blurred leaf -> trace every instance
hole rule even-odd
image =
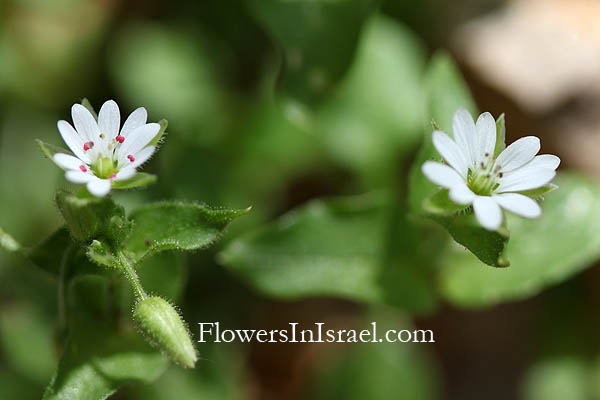
[[[133,212],[130,217],[134,222],[134,227],[131,236],[126,245],[126,249],[132,253],[132,258],[135,263],[139,262],[150,255],[163,251],[172,249],[185,250],[195,250],[209,246],[219,239],[227,225],[236,218],[246,214],[250,209],[240,210],[213,209],[201,204],[177,202],[160,202],[141,207]]]
[[[442,258],[443,264],[440,269],[439,283],[442,294],[453,304],[465,307],[478,307],[487,306],[506,301],[522,299],[535,295],[545,288],[566,280],[590,265],[600,257],[600,232],[597,228],[600,223],[600,187],[594,182],[577,174],[559,174],[556,181],[560,188],[548,196],[542,205],[543,211],[542,217],[535,220],[529,220],[509,214],[508,219],[514,238],[506,247],[506,255],[511,259],[511,268],[501,270],[485,268],[471,255],[455,247]]]
[[[44,393],[44,400],[56,399],[85,400],[102,400],[113,394],[123,383],[139,381],[149,382],[157,378],[167,368],[168,360],[159,353],[152,350],[133,329],[118,330],[108,322],[107,308],[110,301],[110,291],[106,290],[106,278],[90,275],[73,280],[69,291],[70,329],[65,349],[61,357],[57,372]]]
[[[497,232],[491,232],[481,227],[472,214],[461,213],[449,215],[447,210],[441,210],[437,207],[432,208],[431,204],[436,201],[436,195],[439,191],[439,187],[430,181],[422,174],[421,167],[426,160],[440,160],[441,158],[433,146],[431,136],[432,128],[430,127],[432,120],[442,130],[448,134],[452,132],[452,120],[457,109],[462,107],[474,111],[475,107],[469,91],[452,59],[446,53],[438,53],[433,57],[426,73],[425,84],[427,95],[427,104],[425,136],[421,149],[413,165],[410,180],[410,203],[412,211],[417,214],[429,217],[447,229],[455,241],[466,247],[482,261],[489,265],[497,267],[505,267],[510,264],[504,253],[504,249],[509,237],[508,229],[501,227]]]
[[[0,339],[4,360],[8,363],[23,376],[39,384],[45,384],[52,375],[55,368],[55,357],[53,349],[53,337],[54,325],[49,316],[45,315],[35,308],[25,304],[5,305],[0,314]]]
[[[388,178],[396,172],[397,159],[400,154],[408,155],[413,151],[421,135],[423,107],[422,73],[425,65],[423,46],[417,37],[400,23],[380,15],[376,15],[369,20],[363,31],[356,56],[350,69],[339,86],[320,108],[319,114],[320,132],[330,153],[339,161],[362,174],[364,179],[372,185],[381,183],[382,178]]]
[[[352,59],[363,23],[369,16],[376,3],[372,0],[302,1],[269,0],[264,1],[254,0],[249,3],[250,10],[259,22],[282,49],[284,58],[284,69],[282,73],[281,84],[292,97],[302,101],[308,101],[320,97],[333,87],[347,69]]]
[[[151,184],[155,183],[157,179],[156,175],[146,173],[142,172],[137,172],[133,177],[127,180],[121,181],[116,181],[112,182],[112,189],[124,189],[141,188]]]
[[[110,54],[114,62],[109,64],[110,71],[122,96],[132,104],[143,104],[147,109],[176,122],[171,129],[198,143],[211,143],[220,137],[228,123],[225,93],[217,73],[219,67],[216,63],[222,56],[214,48],[216,40],[209,41],[203,32],[198,32],[197,26],[154,24],[133,24],[120,31]]]
[[[241,400],[246,398],[250,390],[244,378],[244,366],[243,354],[236,348],[232,348],[204,343],[202,347],[202,358],[196,365],[195,370],[184,370],[180,368],[171,368],[152,385],[139,386],[135,388],[135,398],[142,400],[162,400],[172,397],[173,393],[177,393],[177,400]]]
[[[377,400],[397,399],[430,400],[439,398],[439,385],[436,372],[429,358],[422,350],[426,346],[409,343],[387,343],[359,343],[347,344],[339,353],[325,359],[322,365],[318,366],[316,380],[306,398],[314,399]],[[371,321],[377,321],[377,332],[380,337],[389,329],[399,331],[404,329],[414,331],[410,324],[396,317],[385,316],[385,312],[371,316]],[[371,326],[365,321],[365,329]]]
[[[379,196],[361,196],[327,201],[315,200],[286,214],[274,222],[232,241],[219,255],[219,260],[246,281],[265,294],[286,298],[301,298],[309,296],[332,296],[367,302],[381,302],[404,306],[414,310],[423,311],[431,308],[434,302],[421,277],[409,268],[421,266],[411,256],[412,249],[407,248],[401,260],[388,260],[387,242],[392,218],[392,208]],[[412,234],[409,229],[404,233],[404,226],[398,230],[407,236]],[[397,290],[400,284],[410,290]],[[394,240],[404,240],[400,237]]]
[[[587,364],[582,360],[574,358],[559,358],[544,361],[535,365],[526,375],[523,388],[523,400],[585,400],[597,398],[597,395],[592,395],[591,388],[592,378]]]

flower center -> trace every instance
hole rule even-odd
[[[98,177],[102,179],[108,179],[114,177],[118,171],[117,168],[117,160],[113,161],[112,158],[106,157],[99,157],[91,166],[93,173]]]
[[[469,168],[467,180],[467,185],[475,194],[483,196],[490,196],[499,184],[499,178],[503,177],[500,171],[501,167],[499,165],[495,165],[495,160],[491,154],[487,153],[485,155],[485,161],[482,161],[470,168]]]

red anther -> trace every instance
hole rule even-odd
[[[117,136],[115,137],[117,138],[115,138],[117,142],[122,143],[124,142],[125,138],[123,136],[119,135]]]
[[[83,165],[80,165],[79,168],[82,172],[87,172],[87,168]]]
[[[110,175],[109,178],[110,179],[112,179],[116,177],[117,175],[114,173]]]
[[[131,161],[129,162],[134,162],[135,160],[135,159],[132,155],[128,155],[127,158]]]
[[[94,144],[92,141],[91,141],[84,143],[84,147],[83,145],[84,151],[90,150],[89,149],[93,148]]]

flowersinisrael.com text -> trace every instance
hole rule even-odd
[[[398,330],[390,329],[382,331],[380,337],[377,328],[377,322],[372,322],[369,329],[358,330],[352,329],[327,329],[324,323],[314,323],[313,329],[301,329],[298,323],[289,323],[288,329],[276,329],[272,330],[256,329],[221,329],[219,322],[199,323],[199,338],[198,342],[203,343],[210,341],[216,343],[244,342],[277,343],[335,343],[368,343],[396,342],[405,343],[409,342],[420,343],[435,343],[433,331],[429,330]]]

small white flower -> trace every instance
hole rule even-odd
[[[541,214],[541,209],[535,200],[519,192],[540,188],[553,180],[561,160],[556,156],[547,154],[536,156],[540,149],[540,141],[537,137],[531,136],[520,138],[505,149],[495,158],[494,151],[496,144],[496,122],[490,113],[482,113],[475,124],[469,112],[460,108],[455,114],[453,120],[454,141],[442,131],[433,131],[433,144],[448,165],[438,162],[426,161],[421,168],[425,176],[433,182],[449,190],[449,197],[458,204],[472,205],[477,219],[482,226],[489,230],[498,230],[502,221],[502,208],[525,218],[538,218]]]
[[[57,152],[53,157],[54,162],[60,167],[66,170],[65,176],[67,180],[79,184],[86,184],[88,191],[95,196],[102,197],[109,193],[111,189],[111,181],[120,181],[132,178],[137,172],[136,168],[148,160],[155,151],[155,146],[148,145],[158,133],[161,126],[157,123],[147,123],[147,112],[145,108],[141,107],[132,112],[121,128],[120,123],[120,111],[115,101],[109,100],[104,103],[100,110],[97,121],[89,110],[80,104],[73,104],[72,109],[72,117],[75,128],[65,120],[58,121],[58,129],[64,141],[75,156]]]

